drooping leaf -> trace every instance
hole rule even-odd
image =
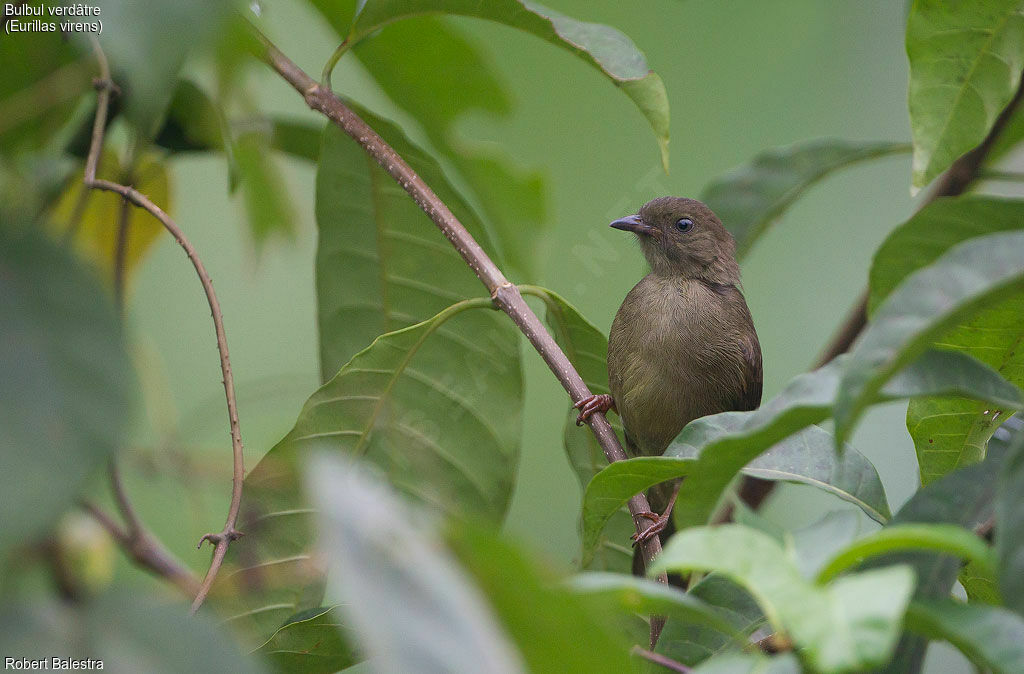
[[[559,578],[527,557],[523,551],[482,528],[456,524],[449,532],[448,539],[455,553],[486,594],[497,617],[520,650],[530,672],[606,672],[610,674],[629,671],[629,643],[614,619],[617,613],[614,608],[588,601],[566,588]]]
[[[331,124],[324,129],[322,155],[318,165],[316,211],[319,234],[316,269],[321,368],[323,380],[331,378],[348,360],[380,334],[426,320],[458,300],[479,297],[483,291],[479,281],[445,237],[394,180],[350,138]],[[435,161],[409,141],[397,127],[357,107],[359,114],[391,145],[432,188],[497,264],[501,264],[479,219],[452,187]],[[515,329],[509,322],[498,329],[502,340]]]
[[[210,3],[199,0],[186,0],[170,3],[156,1],[103,0],[97,3],[103,23],[103,31],[98,37],[115,74],[124,72],[126,114],[134,122],[143,138],[148,138],[157,131],[156,124],[171,100],[178,71],[189,53],[210,45],[219,36],[226,21],[231,15],[231,6],[227,3]],[[97,17],[83,16],[71,20],[87,23],[96,21]]]
[[[994,197],[967,195],[959,198],[936,200],[892,232],[876,253],[871,271],[869,311],[873,312],[906,276],[931,263],[954,245],[973,237],[995,232],[1019,229],[1024,218],[1024,202]],[[908,409],[907,424],[915,443],[922,483],[926,484],[960,466],[975,462],[984,457],[986,444],[992,433],[1005,419],[1005,410],[972,400],[924,398],[912,401]],[[1024,386],[1024,350],[1016,348],[1024,334],[1024,325],[1018,318],[1024,310],[1024,293],[1017,293],[963,321],[935,339],[934,345],[943,348],[953,348],[970,354],[992,367],[1018,387]]]
[[[744,588],[720,574],[715,573],[705,577],[690,588],[687,594],[713,609],[729,623],[729,629],[721,630],[689,621],[679,620],[669,617],[656,647],[656,651],[686,665],[694,666],[718,654],[741,650],[745,643],[736,639],[737,634],[748,637],[766,624],[765,618],[756,601]]]
[[[896,372],[930,347],[936,338],[962,322],[969,320],[981,310],[1024,289],[1024,231],[991,234],[971,239],[955,246],[931,264],[911,274],[890,294],[874,314],[871,322],[855,344],[846,363],[835,404],[836,439],[839,444],[848,436],[859,416],[875,395]],[[1020,409],[1020,396],[1018,388],[1015,395],[1001,401],[991,401],[1007,409]]]
[[[994,605],[1002,604],[1002,599],[994,570],[973,562],[967,562],[960,571],[957,579],[965,591],[969,601],[986,603]]]
[[[864,508],[867,513],[883,521],[888,509],[869,462],[846,449],[841,459],[820,443],[831,440],[822,429],[799,431],[827,418],[846,359],[842,357],[816,371],[797,376],[782,392],[753,412],[728,412],[696,420],[686,427],[661,457],[643,457],[609,465],[588,486],[584,501],[584,531],[585,551],[609,514],[640,490],[674,477],[694,476],[680,492],[674,514],[677,524],[683,527],[708,522],[733,477],[752,461],[774,445],[776,454],[766,454],[758,476],[804,482],[826,488]],[[1016,391],[987,367],[966,355],[951,352],[929,351],[887,384],[879,401],[923,395],[972,395],[1002,399]],[[792,465],[793,457],[802,457],[797,464],[803,470],[791,472],[784,469]],[[782,450],[776,443],[786,443]],[[773,466],[773,456],[780,461]]]
[[[51,228],[56,238],[72,242],[78,255],[94,264],[100,277],[109,284],[113,281],[119,230],[123,217],[127,218],[127,236],[124,261],[125,279],[130,281],[163,230],[162,224],[147,213],[132,206],[126,209],[124,200],[115,193],[85,189],[82,181],[77,180],[70,183],[54,206],[49,218]],[[98,172],[99,177],[134,186],[167,212],[172,212],[169,179],[164,163],[155,155],[147,154],[134,168],[120,166],[110,152],[102,156]]]
[[[414,2],[410,0],[368,0],[361,7],[346,38],[349,45],[355,45],[386,24],[411,16],[443,13],[475,17],[501,23],[533,34],[575,54],[599,70],[630,97],[652,127],[661,149],[663,164],[667,167],[668,158],[669,120],[668,98],[661,78],[649,68],[643,55],[629,38],[616,29],[599,24],[578,21],[530,0],[494,0],[484,3],[468,0],[434,0]]]
[[[319,571],[310,556],[309,509],[295,489],[297,464],[314,449],[360,458],[379,467],[393,488],[430,509],[458,518],[471,517],[501,522],[511,496],[519,445],[522,388],[517,335],[509,333],[505,317],[491,310],[489,297],[459,302],[428,321],[381,336],[348,363],[307,401],[292,431],[265,456],[247,478],[240,528],[248,534],[233,545],[227,558],[232,570],[222,573],[224,592],[235,596],[224,611],[261,641],[289,615],[320,604]]]
[[[1011,99],[1020,81],[1024,57],[1024,8],[1018,0],[990,0],[981,4],[949,3],[938,0],[918,0],[913,4],[907,21],[906,46],[910,66],[909,107],[914,146],[913,185],[923,187],[945,170],[960,156],[981,142],[1002,110]]]
[[[469,141],[456,135],[456,123],[472,114],[507,115],[513,108],[507,90],[478,46],[456,27],[437,17],[424,16],[394,23],[358,43],[355,55],[392,101],[415,117],[435,147],[451,162],[476,194],[483,214],[506,262],[529,279],[536,273],[535,243],[545,224],[546,196],[542,178],[537,172],[518,169],[498,144]],[[349,27],[334,25],[343,36]]]
[[[711,207],[736,239],[737,255],[742,256],[748,252],[759,237],[808,189],[833,172],[859,162],[911,150],[908,144],[885,142],[854,142],[835,139],[817,139],[766,151],[753,158],[749,164],[738,168],[714,180],[704,188],[700,199]]]
[[[911,523],[950,523],[972,531],[992,518],[997,476],[1006,454],[1006,444],[998,435],[992,439],[987,457],[982,463],[959,469],[920,489],[896,514],[891,521],[893,526]],[[961,565],[960,559],[934,552],[920,552],[891,553],[867,562],[866,567],[875,568],[898,564],[911,565],[918,580],[913,599],[943,599],[949,596]],[[927,642],[919,637],[904,635],[893,657],[883,671],[895,674],[911,674],[919,671],[922,665]]]
[[[0,213],[0,323],[3,336],[0,340],[0,446],[0,488],[4,495],[0,509],[0,559],[13,547],[43,533],[78,499],[87,479],[120,446],[121,434],[130,415],[133,379],[116,311],[95,275],[66,251],[39,234],[35,225],[20,227]]]
[[[717,608],[705,604],[694,596],[666,584],[625,574],[601,572],[590,572],[576,575],[569,579],[567,586],[572,592],[594,602],[617,607],[628,612],[644,615],[661,615],[687,624],[701,626],[729,634],[739,636],[732,623],[721,615]]]
[[[995,550],[999,560],[997,579],[1006,606],[1024,616],[1024,535],[1024,501],[1021,497],[1024,492],[1024,432],[1019,428],[1022,424],[1012,424],[1017,428],[999,477],[995,503]]]
[[[696,527],[679,532],[670,539],[649,572],[707,570],[723,574],[746,588],[756,599],[773,627],[791,638],[812,667],[826,671],[858,670],[885,662],[897,642],[902,615],[913,589],[914,578],[910,568],[900,566],[846,575],[821,588],[806,581],[778,543],[768,535],[740,525],[726,525],[718,527]]]
[[[159,601],[135,591],[130,595],[126,593],[110,594],[82,603],[59,603],[38,598],[31,603],[7,604],[0,612],[0,649],[10,659],[44,660],[48,672],[55,658],[60,658],[64,669],[98,669],[97,661],[102,661],[104,671],[173,674],[177,672],[236,672],[240,674],[258,674],[267,671],[259,659],[242,655],[224,628],[205,614],[189,617],[187,606]]]
[[[818,584],[827,583],[841,573],[857,565],[866,559],[899,550],[927,550],[955,556],[972,561],[988,573],[993,573],[996,565],[995,557],[986,543],[974,533],[956,525],[935,523],[931,524],[900,524],[886,527],[849,545],[834,556],[817,574]]]
[[[257,246],[262,244],[274,233],[290,235],[295,231],[294,212],[284,181],[271,150],[271,135],[261,130],[244,132],[232,140],[233,165],[237,174],[249,227]]]
[[[912,602],[908,608],[906,618],[907,627],[914,632],[930,639],[941,639],[951,643],[980,668],[1000,674],[1014,674],[1024,670],[1024,620],[1017,614],[999,607],[973,603],[967,604],[951,599]]]
[[[314,505],[318,508],[320,545],[328,561],[331,595],[343,600],[338,607],[369,656],[376,658],[377,670],[400,672],[518,672],[523,670],[518,654],[494,619],[483,594],[442,544],[433,522],[425,521],[379,481],[372,478],[358,463],[318,454],[309,463],[305,475]]]
[[[289,617],[285,622],[267,641],[254,651],[271,662],[278,673],[329,674],[353,665],[360,659],[350,644],[344,639],[342,619],[337,606],[310,609]]]

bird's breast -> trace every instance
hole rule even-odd
[[[661,454],[686,423],[698,417],[729,409],[728,399],[742,379],[738,340],[731,338],[741,327],[732,324],[730,313],[714,290],[697,281],[658,278],[652,275],[645,278],[628,294],[615,318],[609,337],[609,371],[610,385],[617,409],[631,439],[643,454]]]

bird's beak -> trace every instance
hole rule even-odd
[[[656,228],[643,222],[639,215],[633,214],[613,221],[610,225],[613,228],[625,231],[630,231],[640,235],[653,235],[657,232]]]

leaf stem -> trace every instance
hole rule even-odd
[[[98,93],[96,114],[94,121],[90,147],[85,166],[84,184],[86,188],[113,192],[119,194],[128,202],[147,211],[159,221],[185,251],[202,284],[213,319],[227,405],[232,446],[233,470],[231,498],[225,524],[221,532],[205,534],[200,540],[199,545],[208,540],[216,546],[209,569],[193,600],[191,612],[195,613],[205,600],[221,566],[229,544],[241,535],[236,529],[245,472],[243,450],[233,377],[221,309],[210,277],[196,251],[176,222],[147,197],[132,187],[97,178],[96,173],[102,149],[111,91],[115,88],[105,54],[94,36],[89,37],[100,71],[100,77],[95,83]]]

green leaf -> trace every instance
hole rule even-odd
[[[519,287],[523,294],[538,297],[544,303],[546,320],[556,340],[593,394],[609,394],[607,368],[607,338],[574,307],[557,293],[538,286],[524,285]],[[632,517],[623,503],[597,533],[597,540],[582,550],[581,567],[585,569],[631,573],[633,550],[626,543],[635,529]],[[564,427],[563,444],[571,466],[583,489],[597,473],[608,465],[604,452],[588,429],[576,427],[577,410],[569,408]],[[616,415],[608,418],[621,441],[623,428]],[[582,530],[587,531],[587,524],[581,519]]]
[[[991,234],[971,239],[955,246],[931,264],[911,274],[890,294],[874,314],[871,322],[856,342],[846,363],[834,410],[837,444],[846,439],[859,416],[882,387],[896,372],[929,348],[936,338],[989,306],[1024,289],[1024,231]],[[1020,390],[1015,388],[1015,394],[990,401],[1009,409],[1020,409]]]
[[[1024,521],[1024,432],[1018,427],[999,476],[995,504],[995,551],[999,561],[997,578],[999,589],[1005,599],[1005,606],[1024,616]]]
[[[686,665],[693,666],[718,654],[742,649],[746,645],[735,638],[737,634],[748,637],[765,625],[764,615],[753,597],[742,587],[720,574],[712,574],[703,578],[686,593],[714,610],[731,625],[726,631],[693,622],[678,620],[669,617],[657,645],[656,651]]]
[[[619,613],[612,607],[589,601],[569,589],[545,567],[528,558],[523,551],[496,536],[491,530],[456,523],[449,531],[448,540],[456,554],[489,598],[493,611],[518,647],[529,672],[589,672],[615,674],[630,671],[629,644],[616,618]],[[487,671],[479,667],[468,671]]]
[[[695,597],[667,584],[623,574],[602,572],[591,572],[575,575],[569,579],[567,586],[570,591],[591,601],[616,606],[623,611],[643,615],[659,615],[688,624],[701,626],[738,637],[742,636],[735,629],[732,622],[722,616],[716,608],[705,604]]]
[[[820,570],[829,560],[863,534],[861,523],[863,519],[853,510],[831,511],[819,520],[807,526],[785,533],[783,541],[804,577],[808,579],[814,579]]]
[[[995,570],[973,562],[968,562],[960,571],[957,579],[964,589],[969,601],[974,602],[981,602],[996,605],[1003,603],[997,582]]]
[[[0,340],[0,446],[0,490],[4,495],[0,509],[0,560],[13,547],[45,532],[63,512],[73,507],[90,475],[121,445],[122,430],[130,416],[134,382],[118,318],[111,301],[92,272],[63,249],[42,236],[34,223],[19,230],[0,213],[0,323],[3,336]]]
[[[220,34],[231,12],[230,4],[191,0],[169,3],[152,0],[104,0],[97,2],[104,28],[99,38],[116,78],[118,73],[124,73],[126,114],[133,121],[144,138],[148,138],[157,131],[157,123],[171,101],[178,71],[189,53],[211,44]],[[86,16],[71,19],[80,22],[93,22],[97,18]]]
[[[907,611],[906,622],[909,629],[928,638],[945,640],[951,643],[980,668],[1000,674],[1015,674],[1024,670],[1024,622],[1019,615],[999,607],[976,604],[966,604],[950,599],[928,601],[916,601],[911,603]]]
[[[691,671],[695,674],[798,674],[803,671],[797,658],[793,654],[789,653],[769,658],[759,655],[729,653],[706,661]]]
[[[1006,445],[997,435],[992,441],[985,461],[953,472],[917,491],[892,519],[892,526],[913,523],[951,523],[969,530],[974,530],[992,518],[997,476],[1006,454]],[[913,599],[943,599],[949,596],[961,566],[961,559],[933,552],[920,551],[891,553],[869,561],[865,566],[875,568],[898,564],[910,565],[919,581]],[[927,643],[918,637],[904,636],[893,658],[883,671],[904,674],[920,671]]]
[[[246,131],[232,140],[232,154],[242,192],[248,224],[257,246],[261,246],[273,233],[293,234],[295,227],[295,215],[284,181],[271,150],[271,136],[263,131]]]
[[[528,278],[536,275],[536,241],[545,226],[546,194],[540,173],[518,170],[498,144],[473,142],[458,135],[456,128],[460,121],[475,114],[508,116],[513,107],[507,90],[473,40],[454,26],[437,17],[424,16],[394,23],[357,44],[355,55],[392,101],[415,117],[432,143],[454,166],[477,196],[481,210],[502,250],[504,259]],[[335,26],[343,36],[349,26]]]
[[[319,510],[319,539],[327,559],[332,596],[344,599],[338,608],[345,615],[369,656],[376,659],[375,670],[400,672],[520,672],[520,658],[493,617],[482,593],[443,545],[438,532],[377,479],[372,478],[358,463],[324,455],[315,455],[306,467],[306,480],[313,501]]]
[[[156,600],[135,590],[132,594],[110,594],[82,603],[59,603],[35,597],[31,604],[7,604],[0,612],[0,651],[8,658],[46,661],[45,670],[49,671],[55,657],[62,660],[61,669],[98,669],[95,660],[102,660],[105,669],[117,672],[150,672],[154,674],[174,674],[178,672],[236,672],[240,674],[253,674],[267,671],[258,659],[241,655],[224,627],[207,615],[188,616],[188,606]],[[81,661],[93,659],[92,667]]]
[[[779,543],[766,534],[738,525],[726,525],[718,527],[696,527],[678,533],[671,538],[648,572],[653,574],[665,571],[715,571],[730,578],[750,591],[775,629],[789,635],[813,668],[828,671],[859,669],[880,664],[887,659],[898,639],[901,618],[913,588],[914,576],[908,567],[896,567],[863,572],[842,577],[822,588],[805,581]]]
[[[483,3],[472,0],[434,0],[414,2],[410,0],[370,0],[363,4],[347,36],[349,46],[355,45],[372,33],[389,23],[412,16],[435,13],[462,15],[495,21],[533,34],[575,54],[599,70],[630,97],[652,127],[661,149],[663,165],[668,166],[669,112],[668,98],[661,78],[649,68],[643,55],[629,38],[616,29],[604,25],[578,21],[530,0],[493,0]]]
[[[343,625],[337,606],[310,609],[291,616],[264,644],[253,652],[269,660],[277,672],[311,674],[329,674],[353,665],[360,660],[352,648],[344,639],[341,630]]]
[[[234,605],[224,611],[262,640],[288,616],[300,610],[320,605],[319,574],[310,559],[309,508],[295,491],[297,464],[314,449],[361,458],[379,467],[394,489],[437,512],[461,518],[472,517],[500,523],[509,504],[518,459],[522,389],[517,335],[506,330],[507,318],[491,309],[490,297],[459,302],[426,322],[383,335],[358,354],[307,401],[292,431],[265,456],[247,478],[240,528],[248,534],[233,545],[227,559],[233,569],[222,574],[225,593],[235,595]]]
[[[906,46],[910,66],[909,109],[914,146],[913,185],[923,187],[945,170],[961,155],[978,145],[985,137],[999,114],[1011,99],[1019,83],[1024,62],[1024,14],[1020,0],[987,0],[984,4],[950,3],[939,0],[919,0],[913,4],[907,21]]]
[[[662,481],[685,475],[692,476],[680,493],[673,515],[680,528],[708,522],[726,490],[736,474],[774,445],[774,450],[753,466],[755,476],[801,482],[827,490],[861,507],[870,516],[884,522],[889,510],[871,463],[848,447],[838,459],[830,447],[834,444],[825,430],[811,426],[827,418],[846,359],[842,357],[815,371],[798,376],[774,398],[752,412],[728,412],[691,421],[661,457],[641,457],[609,465],[588,485],[584,500],[584,551],[592,550],[604,521],[632,495]],[[889,381],[878,401],[924,395],[967,394],[1002,399],[1017,390],[971,357],[953,352],[929,351]],[[792,471],[793,461],[800,470]]]
[[[985,542],[974,533],[956,525],[935,523],[937,524],[903,524],[886,527],[868,536],[859,539],[839,552],[817,574],[817,583],[823,584],[868,558],[899,550],[928,550],[956,556],[974,562],[986,573],[994,574],[996,563],[994,554]]]
[[[976,236],[995,232],[1019,229],[1024,216],[1024,202],[991,197],[966,195],[958,198],[936,200],[892,232],[876,253],[871,271],[869,311],[873,312],[901,281],[914,271],[930,264],[956,244]],[[914,400],[908,408],[907,425],[915,442],[922,482],[926,484],[956,468],[983,459],[989,437],[1005,418],[1005,411],[984,403],[963,399],[926,399]],[[1024,310],[1024,293],[1017,293],[963,321],[934,340],[934,345],[941,348],[953,348],[970,354],[993,368],[1018,387],[1024,386],[1024,351],[1016,347],[1024,337],[1024,326],[1018,318]]]
[[[710,182],[703,191],[700,199],[711,207],[736,239],[737,255],[742,257],[748,252],[759,237],[807,190],[833,172],[856,163],[911,150],[908,144],[885,142],[854,142],[835,139],[817,139],[768,150],[758,155],[747,165],[738,168]]]
[[[426,320],[457,301],[480,296],[482,285],[442,233],[405,192],[354,141],[333,125],[326,125],[317,176],[316,211],[319,234],[316,265],[317,294],[322,378],[327,381],[354,355],[380,334]],[[388,142],[433,189],[498,265],[502,264],[480,221],[447,180],[436,162],[407,139],[395,125],[357,108],[360,115]],[[491,327],[502,342],[516,332],[515,327],[506,321]]]

